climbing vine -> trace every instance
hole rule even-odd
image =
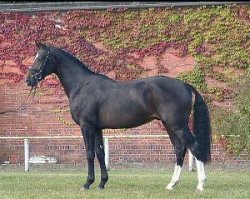
[[[229,69],[242,69],[246,73],[250,73],[250,9],[248,5],[240,6],[231,5],[227,6],[203,6],[191,8],[155,8],[132,10],[124,8],[120,9],[94,10],[79,10],[63,12],[40,12],[34,13],[0,12],[0,80],[9,80],[14,85],[24,80],[29,65],[27,59],[32,58],[36,51],[34,41],[39,40],[65,49],[75,55],[93,70],[105,74],[112,73],[114,79],[125,81],[141,77],[149,71],[140,64],[144,58],[152,55],[156,57],[156,63],[157,73],[168,75],[168,71],[161,62],[162,56],[168,48],[178,49],[178,57],[192,56],[195,61],[195,66],[192,71],[185,71],[177,75],[178,79],[191,83],[209,97],[209,102],[222,101],[231,97],[232,89],[208,84],[207,78],[230,85],[238,78],[234,72],[228,73]],[[44,81],[41,86],[43,90],[38,95],[49,96],[63,92],[57,78],[52,78]],[[70,121],[65,120],[63,116],[58,116],[60,121],[67,125],[71,125]],[[0,81],[1,85],[9,81]],[[53,114],[60,114],[56,110]],[[7,65],[11,70],[6,70]],[[51,88],[50,91],[44,88]],[[223,70],[214,70],[219,68]]]
[[[197,88],[203,90],[201,91],[205,91],[207,87],[205,80],[205,75],[204,73],[199,66],[195,66],[193,70],[194,71],[189,72],[185,72],[180,74],[175,78],[177,78],[186,82],[188,82],[195,86]]]
[[[181,50],[181,57],[189,54],[193,55],[196,62],[206,68],[210,68],[214,66],[244,68],[248,70],[250,65],[249,50],[250,45],[249,38],[250,33],[249,24],[249,6],[217,6],[207,7],[204,6],[196,8],[173,9],[167,8],[154,8],[139,10],[117,9],[111,9],[104,11],[92,11],[86,10],[63,12],[41,12],[34,15],[25,13],[0,13],[1,27],[0,35],[1,51],[0,56],[1,60],[15,60],[16,66],[21,70],[22,74],[9,73],[5,74],[1,73],[1,78],[15,79],[15,83],[21,81],[24,75],[27,71],[28,66],[23,63],[24,59],[35,54],[35,50],[34,40],[39,39],[66,49],[76,55],[92,68],[98,72],[107,73],[111,71],[115,71],[115,78],[125,80],[136,78],[145,70],[140,66],[139,61],[150,54],[159,55],[163,53],[167,48],[172,47]],[[99,42],[106,47],[107,51],[92,45]],[[126,71],[126,75],[120,75],[122,71]],[[139,56],[131,56],[132,52]]]
[[[234,153],[238,155],[244,150],[246,150],[250,158],[250,123],[249,119],[250,115],[250,81],[249,76],[243,76],[241,81],[237,81],[236,86],[234,98],[235,102],[235,106],[230,109],[226,109],[216,108],[218,109],[212,112],[214,113],[213,118],[213,127],[216,133],[214,137],[223,140],[227,143],[226,148],[229,152]],[[216,113],[220,111],[220,114]]]

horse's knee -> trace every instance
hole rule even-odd
[[[99,158],[100,157],[104,156],[104,149],[99,147],[96,149],[96,154]]]
[[[94,160],[95,156],[95,153],[94,152],[89,150],[88,152],[87,150],[87,160],[91,161]]]

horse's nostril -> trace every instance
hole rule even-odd
[[[30,86],[31,84],[28,78],[26,80],[27,85]]]

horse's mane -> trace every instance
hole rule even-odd
[[[49,46],[55,49],[55,51],[57,51],[68,57],[75,63],[79,66],[80,66],[84,69],[94,73],[96,73],[90,69],[87,65],[83,63],[80,59],[73,55],[71,53],[64,49],[52,46]]]
[[[49,47],[55,50],[53,51],[56,51],[63,54],[64,55],[68,57],[75,63],[79,66],[86,71],[91,72],[89,73],[94,73],[94,74],[102,77],[105,78],[109,79],[114,81],[114,80],[100,73],[96,72],[92,70],[85,64],[79,59],[75,56],[71,54],[71,53],[64,49],[52,46]]]

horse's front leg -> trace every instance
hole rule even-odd
[[[91,184],[94,182],[95,178],[94,163],[95,153],[94,148],[95,150],[95,128],[94,128],[90,126],[85,126],[81,129],[82,131],[82,132],[84,139],[86,151],[87,160],[88,168],[88,174],[86,183],[83,185],[83,189],[89,189]]]
[[[103,138],[102,131],[97,131],[95,137],[95,149],[98,160],[100,165],[101,173],[101,181],[99,185],[100,190],[105,188],[105,185],[108,180],[108,174],[107,169],[105,163],[105,154],[104,149]]]

